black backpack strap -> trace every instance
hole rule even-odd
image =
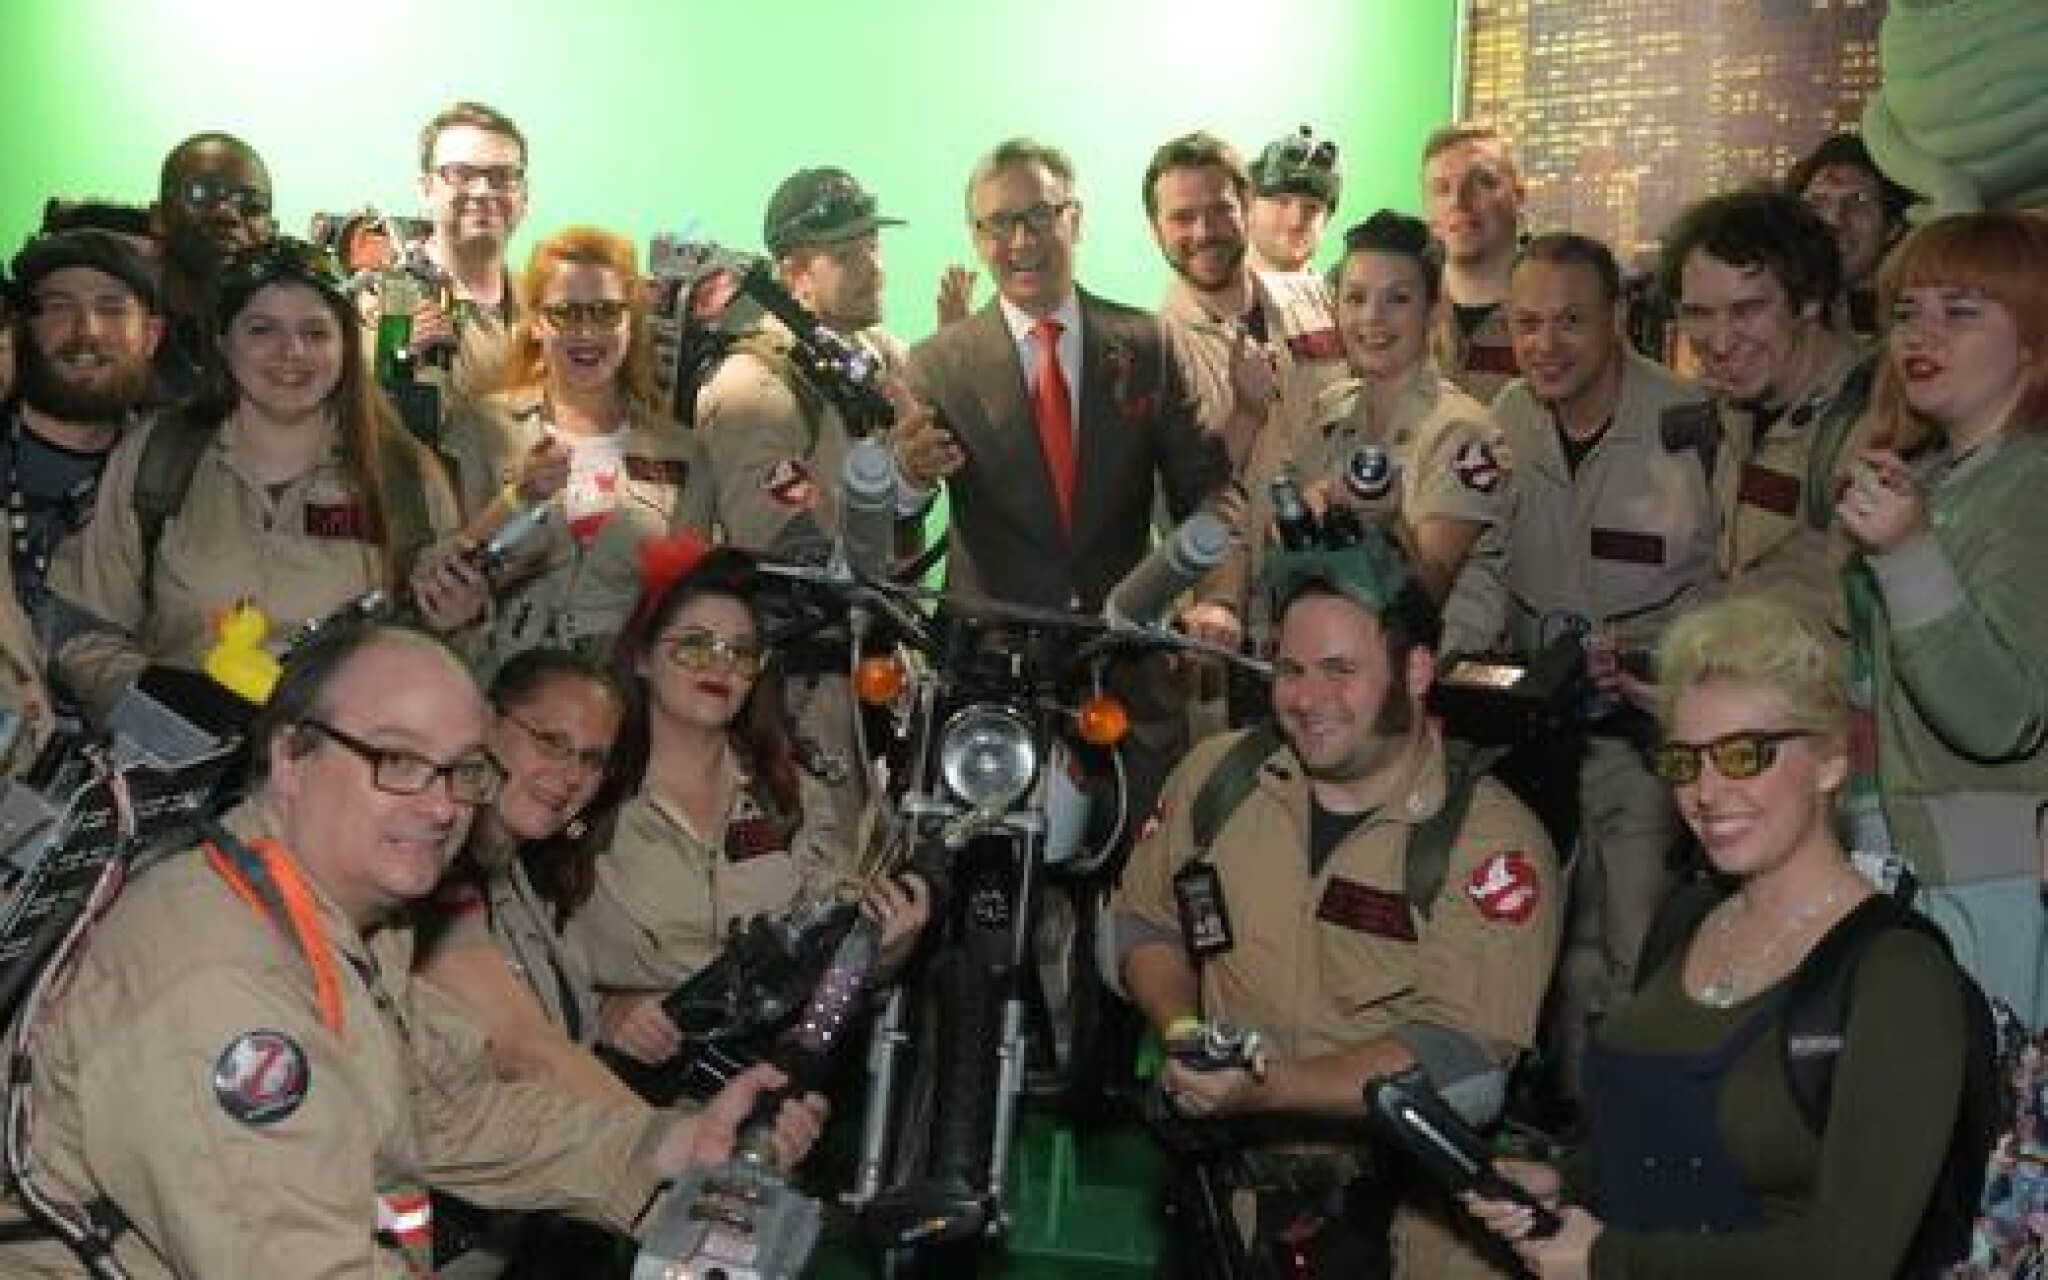
[[[1879,937],[1892,929],[1909,929],[1932,938],[1946,954],[1951,954],[1948,940],[1932,922],[1886,895],[1873,895],[1852,910],[1814,946],[1790,979],[1782,1021],[1781,1054],[1788,1084],[1806,1125],[1816,1136],[1824,1131],[1831,1103],[1834,1074],[1847,1026],[1851,991],[1862,956]]]
[[[1411,909],[1428,918],[1446,879],[1451,855],[1478,784],[1505,749],[1497,747],[1484,747],[1454,739],[1444,740],[1446,783],[1444,802],[1436,813],[1412,830],[1405,851],[1404,892]]]
[[[1194,850],[1191,862],[1198,862],[1206,858],[1214,839],[1230,816],[1254,788],[1260,766],[1281,744],[1280,732],[1269,722],[1249,729],[1224,752],[1197,792],[1191,804],[1190,821]]]
[[[183,413],[167,413],[157,419],[142,447],[132,495],[133,511],[138,522],[145,597],[150,591],[156,554],[166,522],[181,509],[200,458],[217,434],[218,426],[197,424]]]
[[[1639,951],[1633,973],[1634,988],[1640,990],[1650,976],[1686,945],[1710,911],[1728,896],[1730,889],[1722,882],[1708,875],[1685,881],[1668,893],[1653,918]]]

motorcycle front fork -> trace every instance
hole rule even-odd
[[[939,1000],[934,1025],[920,1029],[921,1053],[938,1053],[937,1040],[963,1026],[987,1025],[973,1011],[953,1009],[954,999],[988,999],[992,995],[982,983],[1002,985],[999,1029],[993,1049],[995,1072],[987,1087],[992,1095],[987,1113],[987,1153],[981,1169],[982,1202],[989,1214],[984,1230],[993,1236],[1008,1229],[1008,1164],[1030,1055],[1018,955],[1028,953],[1019,937],[1028,935],[1028,914],[1011,918],[1001,937],[987,932],[961,941],[953,960],[967,966],[966,981],[948,981],[939,988],[955,998]],[[898,1171],[900,1185],[890,1185],[891,1152],[910,1113],[903,1090],[914,1087],[920,1073],[906,1069],[912,1046],[909,990],[901,986],[891,988],[871,1042],[867,1064],[866,1108],[854,1184],[843,1200],[858,1211],[879,1197],[931,1177],[947,1153],[927,1150],[923,1168]],[[934,1106],[957,1107],[964,1101],[946,1080],[933,1078]],[[1032,885],[1019,885],[1012,904],[1030,910]],[[936,1108],[925,1116],[926,1122],[937,1122]]]

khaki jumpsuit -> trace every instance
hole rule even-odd
[[[1531,1042],[1557,948],[1561,918],[1559,876],[1549,842],[1538,819],[1497,783],[1481,780],[1450,853],[1442,889],[1427,915],[1413,910],[1404,897],[1405,856],[1411,831],[1441,808],[1446,790],[1442,745],[1432,735],[1410,758],[1398,802],[1377,812],[1342,841],[1320,871],[1311,871],[1307,852],[1311,802],[1309,786],[1291,749],[1282,745],[1261,767],[1253,790],[1216,832],[1208,860],[1218,872],[1234,939],[1234,947],[1198,966],[1203,1015],[1259,1029],[1280,1058],[1299,1059],[1336,1052],[1425,1023],[1464,1034],[1504,1068]],[[1236,736],[1224,734],[1198,745],[1172,775],[1113,901],[1113,911],[1147,933],[1181,937],[1171,878],[1193,855],[1191,803]],[[1485,1271],[1441,1226],[1406,1210],[1395,1220],[1397,1274],[1419,1278]]]
[[[213,620],[242,600],[252,601],[269,619],[268,647],[277,652],[303,623],[321,618],[373,588],[388,589],[378,548],[361,537],[359,508],[335,442],[306,474],[273,489],[251,478],[236,464],[231,447],[237,424],[223,423],[197,460],[182,507],[165,521],[152,563],[147,564],[135,499],[138,471],[151,432],[169,429],[161,419],[124,437],[108,461],[91,522],[60,546],[49,573],[52,591],[108,625],[66,638],[54,656],[57,672],[97,716],[105,713],[128,684],[151,662],[196,668],[216,639]],[[438,537],[452,533],[458,525],[457,505],[437,461],[408,436],[391,432],[380,447],[404,449],[415,457],[430,531]]]
[[[412,932],[401,923],[362,936],[316,887],[320,937],[340,986],[338,1031],[319,1007],[311,964],[285,930],[241,897],[196,850],[156,866],[131,887],[95,932],[54,1010],[36,1057],[31,1146],[47,1186],[76,1202],[107,1196],[132,1226],[117,1239],[116,1256],[137,1280],[198,1276],[213,1280],[285,1276],[417,1277],[427,1275],[425,1188],[430,1185],[489,1207],[554,1208],[629,1231],[658,1188],[651,1154],[669,1119],[647,1108],[596,1104],[538,1086],[496,1081],[481,1033],[449,998],[410,977]],[[0,1246],[0,1275],[79,1275],[79,1266],[56,1241]],[[228,822],[246,840],[267,829],[262,812],[247,806]]]
[[[486,676],[520,650],[547,645],[605,657],[637,604],[641,589],[638,554],[641,542],[690,527],[709,536],[711,525],[710,477],[699,443],[687,430],[664,420],[638,419],[628,428],[620,487],[613,511],[586,546],[557,518],[515,550],[492,604],[482,667]],[[521,392],[468,403],[452,420],[442,446],[453,463],[464,511],[473,519],[517,473],[518,465],[545,433],[543,406],[537,393]]]
[[[1520,380],[1509,385],[1492,407],[1517,463],[1511,503],[1492,554],[1475,555],[1446,611],[1445,651],[1533,653],[1574,623],[1607,630],[1623,650],[1653,651],[1666,625],[1712,588],[1715,530],[1704,459],[1690,443],[1667,443],[1666,418],[1705,412],[1701,394],[1640,355],[1626,354],[1619,401],[1610,425],[1573,472],[1568,466],[1553,415]],[[1649,771],[1642,747],[1613,716],[1619,706],[1602,706],[1578,770],[1580,846],[1571,875],[1572,909],[1555,1015],[1566,1080],[1574,1081],[1587,1017],[1633,989],[1633,968],[1645,931],[1671,883],[1669,853],[1679,830],[1668,787]]]

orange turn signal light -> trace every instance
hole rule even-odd
[[[862,703],[872,706],[885,706],[894,702],[906,685],[908,676],[904,666],[894,655],[879,655],[863,658],[855,669],[854,684],[856,695]]]
[[[1105,747],[1114,746],[1127,735],[1130,725],[1129,714],[1121,702],[1110,694],[1098,693],[1087,698],[1076,711],[1076,725],[1079,736],[1089,744]]]

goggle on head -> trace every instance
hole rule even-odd
[[[1339,540],[1320,533],[1310,545],[1270,553],[1261,569],[1260,582],[1271,603],[1274,616],[1308,584],[1322,584],[1342,594],[1377,616],[1384,614],[1415,577],[1405,557],[1384,531],[1374,525],[1357,532],[1346,531]]]

